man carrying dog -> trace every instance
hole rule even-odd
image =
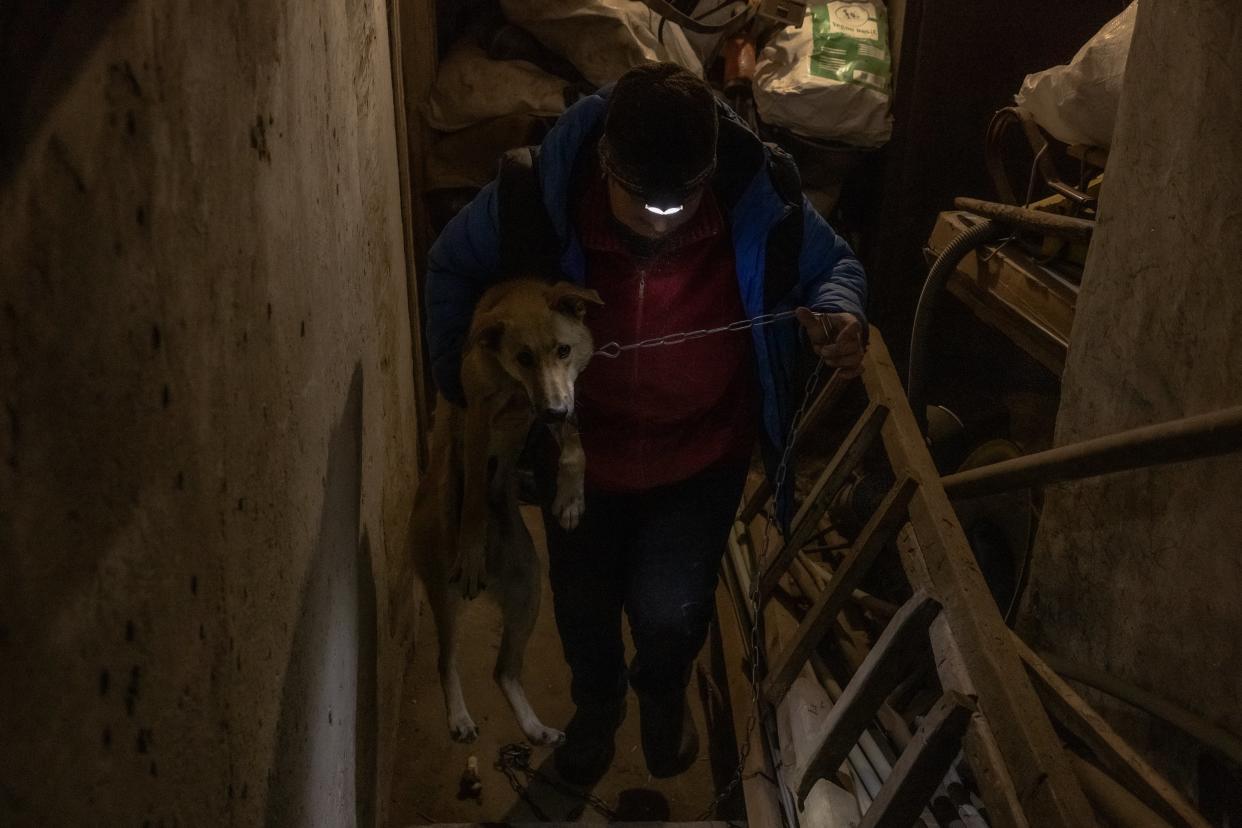
[[[642,748],[650,772],[659,778],[682,773],[697,756],[698,740],[685,698],[691,667],[706,638],[720,563],[756,441],[772,474],[803,392],[796,367],[809,347],[831,367],[858,374],[865,345],[866,275],[850,250],[802,195],[796,169],[787,155],[762,143],[699,79],[672,64],[641,66],[565,111],[537,150],[508,157],[499,176],[450,222],[430,252],[426,288],[429,341],[435,379],[444,395],[460,401],[460,351],[474,305],[489,284],[508,275],[532,274],[573,281],[598,291],[605,304],[587,317],[597,343],[628,343],[798,308],[798,320],[658,347],[629,350],[614,358],[597,356],[578,380],[577,409],[586,462],[586,509],[579,527],[567,532],[545,511],[555,618],[572,675],[572,696],[577,708],[554,758],[559,773],[569,781],[590,785],[605,773],[615,753],[615,732],[625,715],[627,682],[639,700]],[[621,630],[622,612],[627,615],[636,652],[627,666]]]

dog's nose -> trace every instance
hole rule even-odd
[[[568,417],[569,411],[564,408],[545,408],[542,412],[541,417],[544,422],[551,423],[564,421]]]

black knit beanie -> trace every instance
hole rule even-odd
[[[600,147],[601,167],[626,189],[654,203],[678,203],[713,174],[716,162],[717,120],[715,99],[710,86],[675,63],[652,63],[633,68],[618,80],[610,97]]]

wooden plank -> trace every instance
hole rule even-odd
[[[962,739],[976,707],[968,697],[948,689],[923,720],[910,745],[900,756],[893,768],[893,772],[864,816],[859,828],[907,828],[915,822],[949,771],[961,748]]]
[[[777,704],[787,691],[814,647],[818,644],[883,547],[906,520],[906,508],[918,484],[906,476],[896,483],[879,506],[859,535],[847,556],[801,622],[793,640],[775,657],[773,666],[764,681],[763,694],[770,704]]]
[[[934,631],[931,639],[940,669],[944,652],[957,649],[958,674],[967,674],[1028,821],[1033,825],[1082,827],[1095,824],[1092,810],[1030,682],[1026,679],[1020,660],[945,493],[909,406],[882,336],[874,328],[864,365],[864,381],[871,400],[891,409],[881,434],[896,474],[908,474],[921,484],[910,505],[910,516],[918,541],[916,554],[902,554],[902,562],[913,587],[939,596],[953,639]],[[951,683],[956,677],[941,673],[945,689],[965,690]]]
[[[1039,363],[1057,378],[1063,377],[1069,345],[1060,339],[1058,334],[1033,322],[1012,306],[999,299],[995,294],[968,281],[959,274],[953,274],[946,285],[946,291],[968,308],[980,322],[997,330]]]
[[[988,812],[990,823],[995,828],[1030,828],[1030,824],[1024,813],[1015,787],[1001,756],[999,748],[985,718],[976,711],[965,736],[963,747]]]
[[[428,225],[418,182],[425,145],[424,128],[416,113],[418,104],[425,96],[434,77],[436,64],[434,4],[422,2],[411,4],[409,0],[387,3],[392,84],[394,99],[394,119],[407,291],[407,310],[410,322],[411,352],[414,375],[414,402],[417,430],[415,435],[419,475],[429,463],[427,436],[432,428],[432,406],[434,391],[430,383],[430,372],[423,346],[421,281],[419,275],[419,263],[430,243]],[[402,7],[415,14],[403,19]]]
[[[1042,264],[1017,246],[1001,242],[986,245],[968,255],[960,262],[951,279],[972,289],[987,301],[1008,308],[1034,326],[1033,332],[1050,337],[1051,342],[1068,345],[1079,290],[1078,285],[1060,273]],[[940,215],[929,239],[929,248],[937,255],[955,236],[982,220],[974,216],[958,212],[945,212]]]
[[[820,518],[830,500],[838,491],[865,454],[880,431],[888,413],[886,406],[873,401],[855,424],[824,471],[819,477],[794,518],[790,535],[772,560],[763,562],[764,570],[760,579],[759,594],[762,601],[766,600],[797,552],[816,532]]]
[[[927,646],[927,630],[932,620],[940,610],[940,604],[921,590],[905,603],[885,629],[857,672],[849,681],[830,713],[814,754],[800,771],[797,794],[799,802],[803,801],[817,780],[836,771],[877,711],[918,656]]]
[[[991,824],[997,828],[1031,828],[1012,777],[985,717],[977,711],[965,736],[964,748],[988,811]],[[935,665],[942,687],[954,690],[976,700],[979,693],[964,666],[964,661],[946,616],[942,612],[931,624],[929,636],[933,646]],[[912,527],[907,525],[898,536],[898,548],[908,572],[916,569],[924,573],[921,582],[931,580],[922,567],[925,563]]]
[[[1012,634],[1014,645],[1047,708],[1058,721],[1085,744],[1107,770],[1149,806],[1174,825],[1204,828],[1209,824],[1179,792],[1157,772],[1084,700],[1071,687],[1045,664],[1017,635]]]
[[[1063,372],[1078,292],[1077,286],[1038,262],[1014,245],[1002,243],[987,245],[967,255],[959,264],[946,285],[948,292],[964,303],[983,323],[996,328],[1059,377]],[[958,234],[981,220],[962,211],[946,211],[939,214],[928,241],[929,250],[936,255]]]
[[[832,409],[852,380],[844,379],[839,371],[834,371],[826,384],[821,388],[812,404],[803,416],[793,446],[795,451],[805,438],[806,434],[813,432],[822,417]],[[773,494],[771,484],[766,475],[746,502],[736,519],[746,525],[763,511],[764,507]]]

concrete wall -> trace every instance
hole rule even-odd
[[[1070,350],[1056,440],[1060,444],[1242,403],[1242,147],[1238,139],[1242,115],[1242,7],[1233,0],[1166,0],[1141,3],[1113,152],[1101,201],[1101,218],[1088,261]],[[1235,733],[1242,733],[1242,635],[1242,508],[1242,461],[1236,456],[1102,478],[1052,490],[1043,518],[1023,628],[1049,650],[1104,669],[1177,702]],[[1148,745],[1183,782],[1193,775],[1190,745],[1122,705],[1107,704],[1105,712],[1141,745]]]
[[[385,4],[289,0],[133,1],[95,19],[83,3],[58,3],[29,42],[78,42],[80,50],[34,54],[5,84],[47,77],[48,66],[74,68],[7,116],[23,130],[0,166],[0,801],[0,825],[368,825],[384,819],[384,785],[413,619],[404,543],[415,470],[411,356]]]

